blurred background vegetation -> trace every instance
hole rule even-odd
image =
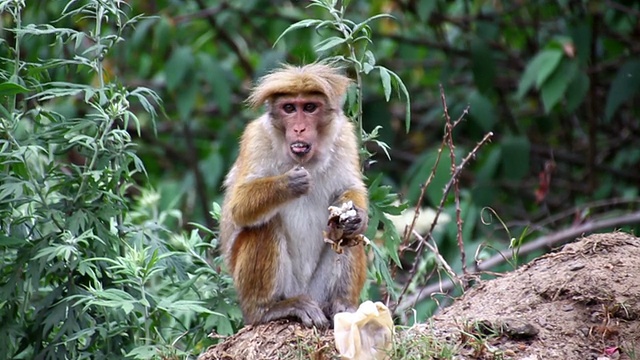
[[[211,330],[226,336],[242,324],[227,277],[219,273],[215,235],[222,180],[236,156],[237,140],[245,124],[256,115],[243,104],[253,81],[281,63],[304,64],[335,53],[316,53],[313,46],[331,34],[304,29],[289,33],[274,46],[275,39],[291,24],[306,18],[326,18],[327,14],[303,1],[265,1],[165,0],[97,1],[1,0],[0,5],[2,25],[0,87],[2,126],[0,133],[0,317],[0,347],[8,358],[110,358],[114,354],[147,359],[157,355],[189,357],[214,341],[205,336]],[[457,119],[469,105],[469,113],[454,131],[457,158],[466,154],[491,130],[492,142],[483,146],[460,177],[463,239],[469,265],[508,248],[513,237],[523,243],[581,225],[588,231],[640,230],[637,219],[605,227],[601,221],[637,214],[640,208],[640,108],[634,105],[640,98],[640,3],[633,1],[551,1],[417,0],[377,1],[349,0],[346,15],[356,22],[384,12],[395,17],[371,22],[372,50],[378,63],[399,74],[412,97],[410,131],[405,131],[405,102],[400,96],[387,103],[377,72],[364,77],[363,125],[368,132],[381,125],[380,139],[390,146],[391,161],[375,143],[364,145],[377,155],[365,165],[368,179],[381,178],[411,206],[438,207],[445,184],[451,179],[449,156],[442,156],[422,204],[415,204],[438,155],[444,128],[441,83],[452,118]],[[461,269],[454,201],[445,202],[443,221],[432,236],[441,253],[457,272]],[[440,265],[428,251],[408,292],[417,294]],[[416,304],[419,322],[427,319],[435,305],[429,298]],[[386,292],[373,277],[366,297],[381,298]],[[403,270],[394,272],[395,287],[401,287],[408,277]],[[401,259],[405,269],[415,261],[408,250]],[[543,254],[550,244],[543,244],[528,256]],[[507,270],[513,263],[492,270]]]

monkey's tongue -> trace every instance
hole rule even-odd
[[[302,156],[306,154],[310,151],[311,145],[303,142],[295,142],[290,145],[291,152],[298,156]]]

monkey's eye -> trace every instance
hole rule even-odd
[[[283,109],[285,113],[290,114],[294,112],[295,112],[295,106],[293,104],[287,103],[282,106],[282,110]]]
[[[317,109],[317,105],[314,103],[306,103],[304,106],[303,111],[306,112],[310,113],[316,110]]]

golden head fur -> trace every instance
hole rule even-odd
[[[331,107],[337,108],[341,107],[348,87],[351,82],[349,78],[341,73],[339,68],[325,64],[316,63],[299,67],[290,65],[286,65],[263,77],[257,83],[247,101],[251,107],[256,108],[270,100],[275,96],[282,95],[307,94],[316,93],[323,94],[330,102]]]

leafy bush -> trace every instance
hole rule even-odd
[[[124,34],[143,17],[130,17],[120,1],[73,1],[51,5],[60,15],[55,25],[31,23],[24,17],[25,1],[0,0],[0,10],[10,16],[13,27],[6,29],[12,35],[3,42],[0,72],[0,150],[0,331],[0,347],[5,358],[26,359],[111,359],[115,357],[151,358],[196,352],[207,344],[206,335],[213,327],[221,333],[231,333],[240,315],[233,304],[228,303],[230,288],[228,279],[219,275],[217,261],[206,260],[214,245],[195,232],[174,235],[168,226],[182,220],[179,210],[158,210],[159,194],[135,185],[146,180],[145,168],[135,151],[129,129],[133,128],[140,134],[141,125],[154,123],[159,97],[146,87],[129,88],[116,80],[107,68],[110,53],[124,38]],[[92,23],[94,28],[86,33],[64,25],[79,21]],[[137,103],[145,112],[133,113],[131,103]],[[211,312],[214,308],[226,314]]]

